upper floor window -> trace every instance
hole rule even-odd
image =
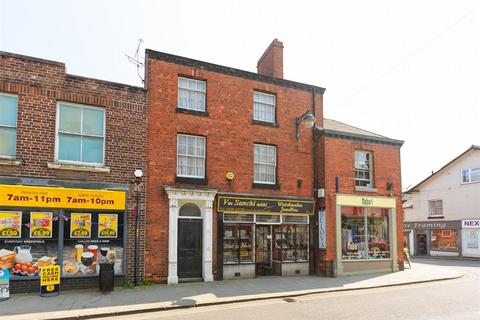
[[[373,188],[373,184],[372,169],[373,168],[372,161],[372,153],[365,151],[360,151],[356,150],[355,153],[355,186],[360,187],[366,187]]]
[[[443,201],[441,200],[430,200],[428,201],[429,207],[429,216],[443,216]]]
[[[16,96],[6,95],[0,94],[0,156],[7,157],[16,157],[17,125],[17,115],[18,99]]]
[[[58,104],[57,113],[57,140],[56,144],[57,148],[56,157],[58,161],[85,163],[86,164],[104,164],[105,124],[105,110],[101,108],[95,107],[72,104],[62,102]]]
[[[205,138],[206,137],[180,134],[177,137],[177,176],[181,177],[200,178],[205,178]]]
[[[258,92],[254,92],[254,112],[253,119],[259,121],[266,122],[274,124],[276,120],[275,117],[275,108],[276,102],[275,95]]]
[[[178,80],[178,108],[199,111],[206,111],[205,104],[206,82],[187,78],[179,77]]]
[[[476,182],[480,182],[480,168],[470,168],[472,169],[468,169],[462,170],[462,183],[469,183]]]
[[[258,144],[254,144],[254,183],[276,184],[276,146]]]

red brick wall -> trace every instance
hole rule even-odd
[[[224,192],[233,192],[312,197],[312,140],[311,129],[302,129],[300,143],[295,140],[295,118],[313,105],[311,92],[223,74],[149,58],[147,62],[148,96],[149,103],[148,148],[147,155],[149,170],[147,208],[147,227],[146,274],[148,279],[163,281],[167,278],[168,264],[168,198],[161,185],[182,185],[175,182],[176,172],[176,133],[183,133],[206,136],[206,174],[209,188],[214,188]],[[277,145],[278,182],[281,190],[273,190],[252,188],[253,176],[253,146],[254,142]],[[177,113],[177,88],[179,75],[186,75],[207,81],[207,107],[208,117]],[[253,90],[261,90],[276,94],[278,128],[262,125],[252,124],[253,114]],[[216,253],[216,213],[214,210],[213,240],[214,262],[214,272],[217,272]],[[316,94],[317,117],[322,120],[322,95]],[[233,171],[236,176],[232,182],[228,182],[225,177],[226,171]],[[297,188],[297,179],[303,179],[302,188]]]
[[[368,143],[331,137],[322,136],[319,140],[319,150],[320,164],[319,169],[320,187],[325,188],[325,199],[319,200],[319,206],[326,209],[327,250],[319,250],[319,267],[323,272],[327,264],[323,263],[325,261],[331,261],[336,259],[336,212],[335,197],[336,193],[335,178],[338,177],[339,181],[339,188],[338,193],[345,194],[351,194],[371,196],[388,196],[392,195],[396,197],[397,231],[398,262],[403,262],[403,215],[401,197],[401,185],[400,148],[392,145]],[[354,169],[355,155],[356,150],[372,151],[374,168],[373,174],[374,178],[374,186],[378,192],[361,192],[355,191],[355,173]],[[393,192],[386,191],[386,185],[389,181],[393,182]]]
[[[129,185],[136,167],[146,172],[146,94],[143,88],[65,74],[65,64],[7,53],[0,53],[0,92],[18,95],[17,143],[16,158],[23,163],[18,166],[0,165],[0,176],[7,177],[52,179],[77,181],[115,183]],[[46,164],[55,160],[55,136],[56,108],[59,101],[69,102],[104,107],[106,111],[106,123],[105,166],[110,168],[110,173],[98,173],[49,169]],[[130,210],[128,214],[127,245],[127,268],[128,280],[133,278],[133,242],[134,236],[133,215]],[[144,233],[142,231],[140,241],[141,247],[140,274],[143,273],[143,257]],[[142,229],[144,225],[144,210],[142,210]],[[145,194],[142,194],[142,202],[144,207]]]

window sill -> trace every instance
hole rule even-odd
[[[209,115],[209,113],[205,111],[201,111],[195,110],[186,109],[178,107],[177,106],[176,112],[179,113],[189,114],[194,115],[208,117]]]
[[[1,158],[0,156],[0,165],[13,166],[20,166],[22,163],[22,161],[14,158]]]
[[[272,127],[279,128],[279,124],[275,122],[275,123],[266,122],[258,120],[252,120],[252,122],[253,124],[267,126]]]
[[[355,186],[355,191],[366,192],[371,192],[373,193],[379,191],[375,188],[367,187],[363,187]]]
[[[280,190],[280,185],[278,184],[272,184],[256,183],[252,183],[252,188],[263,189]]]
[[[185,183],[203,185],[207,185],[208,183],[208,179],[206,178],[198,178],[186,177],[176,176],[175,181],[175,182],[180,183]]]
[[[428,216],[427,219],[444,219],[444,216],[442,215],[440,216]]]
[[[81,165],[66,163],[54,162],[50,162],[46,164],[49,169],[67,170],[76,171],[94,172],[99,173],[107,173],[111,172],[109,167],[99,166],[95,166]]]

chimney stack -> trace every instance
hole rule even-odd
[[[257,70],[258,74],[260,74],[279,78],[283,78],[283,43],[276,38],[275,38],[263,54],[259,60],[257,64]]]

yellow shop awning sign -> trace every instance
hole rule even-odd
[[[54,187],[39,187],[16,185],[0,185],[0,206],[17,207],[32,207],[55,208],[73,208],[113,210],[125,210],[126,200],[126,193],[122,191],[99,190],[87,189],[58,188]]]

